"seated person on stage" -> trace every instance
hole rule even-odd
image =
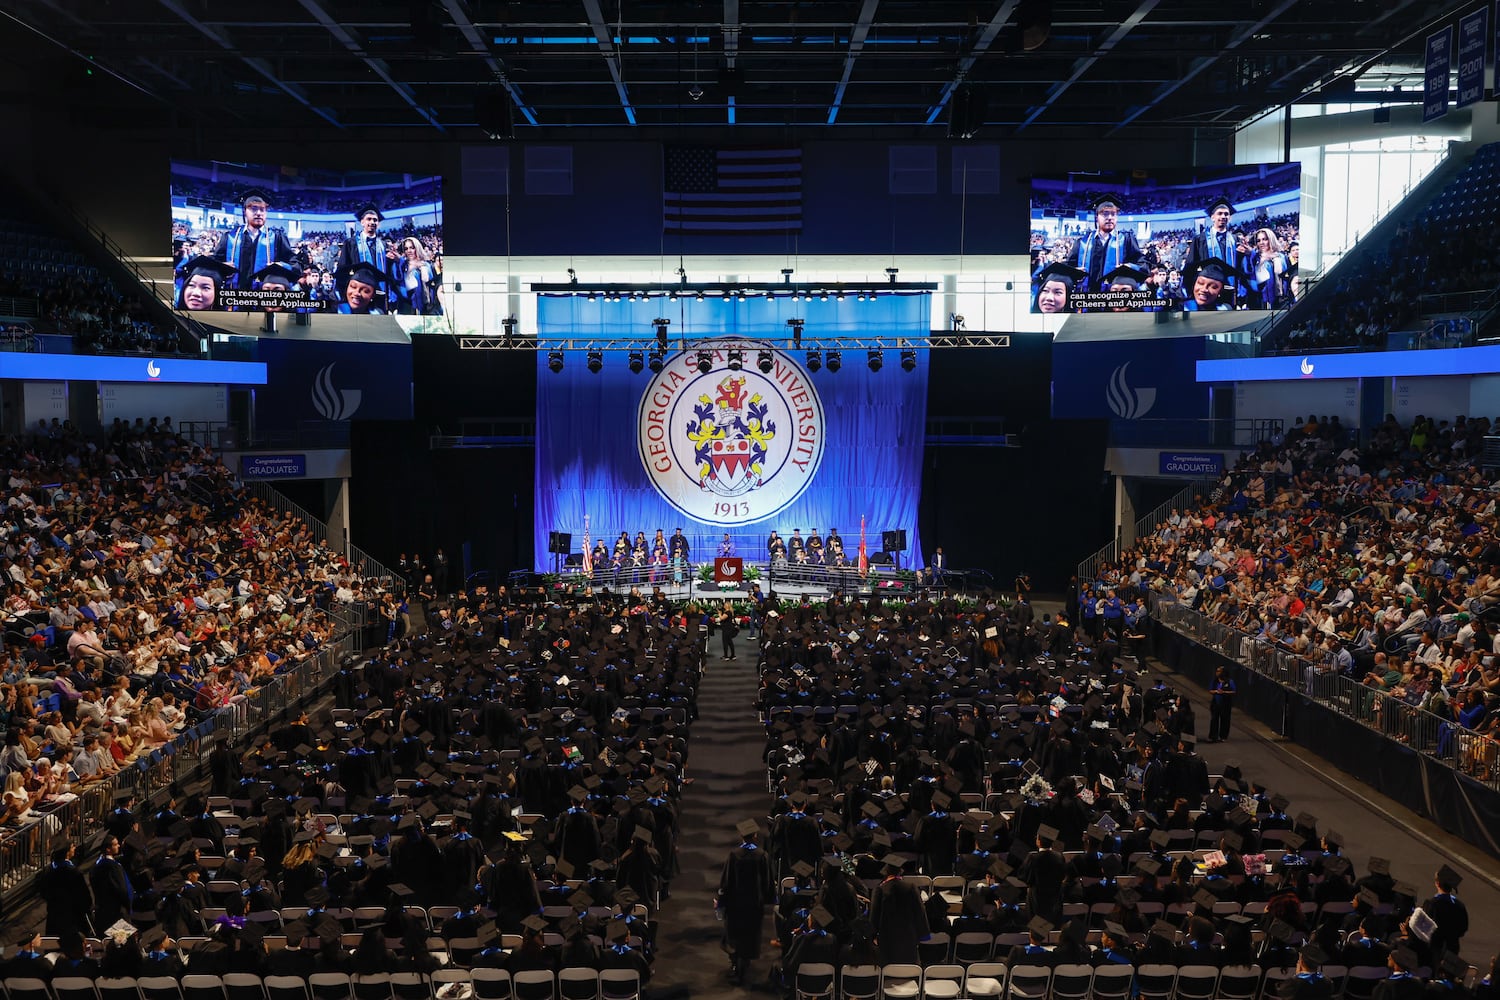
[[[811,532],[807,540],[806,547],[810,562],[816,565],[822,565],[824,561],[825,550],[824,541],[815,527]]]

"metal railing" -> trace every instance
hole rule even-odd
[[[1152,616],[1173,631],[1231,659],[1287,689],[1306,696],[1345,717],[1355,720],[1435,761],[1467,772],[1491,787],[1500,788],[1500,778],[1495,765],[1500,743],[1436,714],[1406,700],[1335,671],[1329,664],[1316,662],[1229,625],[1214,621],[1169,597],[1151,591],[1148,599]]]
[[[301,520],[310,528],[315,539],[331,548],[344,553],[353,571],[360,576],[375,581],[399,596],[405,592],[406,580],[361,549],[342,538],[333,539],[325,522],[264,482],[252,481],[244,484],[252,495],[265,502],[278,512]]]
[[[1173,510],[1185,510],[1195,494],[1211,489],[1212,484],[1205,480],[1193,480],[1167,500],[1135,521],[1133,540],[1154,532],[1157,527],[1168,518]],[[1119,558],[1121,537],[1116,538],[1080,562],[1075,572],[1080,586],[1095,579],[1101,567],[1106,563],[1114,562]]]
[[[338,672],[341,658],[354,649],[355,633],[344,633],[316,653],[222,707],[168,743],[110,777],[79,788],[71,799],[46,809],[18,829],[0,831],[0,912],[10,913],[33,892],[34,878],[48,865],[53,848],[72,841],[83,852],[104,828],[118,793],[133,790],[144,811],[147,798],[160,789],[198,779],[208,767],[209,750],[220,740],[243,744],[251,734],[287,717],[319,698]]]
[[[0,300],[0,317],[19,319],[32,319],[41,317],[40,299],[35,297],[15,296],[2,296]]]

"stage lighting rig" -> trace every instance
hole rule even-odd
[[[763,349],[758,352],[757,366],[762,373],[769,374],[772,372],[774,366],[773,353],[769,350]]]
[[[630,351],[628,354],[628,367],[632,374],[640,374],[644,366],[644,354],[640,351]]]
[[[873,372],[879,372],[883,366],[883,351],[877,349],[868,351],[867,360],[868,367]]]
[[[809,371],[816,373],[822,368],[822,356],[820,351],[816,350],[809,350],[806,355],[806,365]]]
[[[902,349],[900,356],[900,364],[903,371],[910,373],[916,368],[916,352],[911,349]]]
[[[555,373],[559,373],[563,370],[564,364],[564,355],[562,351],[550,351],[548,357],[548,367],[551,372]]]
[[[841,355],[841,351],[835,350],[831,350],[827,352],[826,361],[826,367],[832,373],[837,373],[841,368],[842,360]]]
[[[802,338],[805,322],[804,318],[791,318],[786,321],[786,325],[791,329],[793,349],[801,349]]]
[[[518,320],[516,316],[512,315],[502,319],[503,335],[504,342],[506,346],[510,346],[514,344],[518,326]]]
[[[699,350],[696,356],[696,366],[701,374],[708,374],[712,368],[712,356],[710,352],[705,350]]]
[[[658,317],[652,321],[655,332],[657,346],[660,351],[665,352],[668,348],[668,328],[671,322],[670,318]]]
[[[601,351],[588,351],[586,366],[591,373],[597,374],[602,370],[603,364],[603,355]]]
[[[730,370],[737,371],[743,369],[743,353],[740,349],[737,348],[728,350],[727,359],[727,365]]]
[[[647,365],[653,374],[658,374],[664,369],[664,353],[657,351],[653,351],[648,356]]]

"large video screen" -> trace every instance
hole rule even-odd
[[[1189,168],[1084,171],[1032,177],[1030,207],[1031,309],[1037,313],[1119,313],[1123,312],[1272,310],[1289,306],[1299,292],[1300,163],[1281,163]]]
[[[170,191],[176,306],[190,311],[299,312],[354,315],[435,316],[443,314],[442,177],[357,170],[329,170],[210,161],[172,161]]]

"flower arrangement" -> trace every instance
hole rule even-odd
[[[1022,795],[1028,800],[1039,801],[1049,798],[1053,795],[1053,788],[1039,773],[1031,776],[1022,786],[1020,790]]]

